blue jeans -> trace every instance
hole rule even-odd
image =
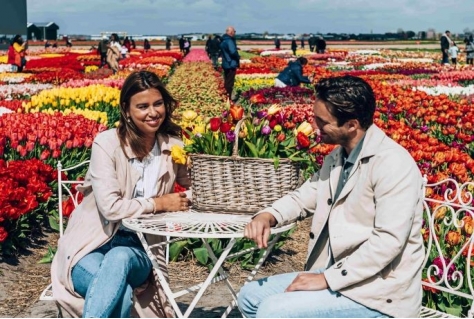
[[[273,276],[252,282],[242,287],[238,297],[238,306],[245,317],[252,318],[275,318],[279,317],[294,318],[329,318],[333,317],[344,318],[354,318],[358,317],[371,318],[382,318],[387,316],[375,310],[370,309],[340,294],[329,289],[318,291],[310,291],[284,292],[298,273],[291,273]]]
[[[72,279],[75,291],[85,299],[83,314],[84,318],[94,317],[99,318],[115,317],[120,318],[126,318],[131,316],[132,299],[133,289],[143,284],[148,277],[152,268],[151,262],[144,250],[136,234],[119,230],[113,238],[104,245],[83,257],[72,269]]]

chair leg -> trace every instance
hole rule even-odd
[[[57,302],[55,302],[58,310],[57,317],[58,318],[63,318],[62,309],[59,303]]]

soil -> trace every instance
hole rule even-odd
[[[50,284],[50,264],[38,264],[39,260],[46,254],[49,245],[53,247],[57,245],[58,234],[50,233],[35,241],[26,251],[22,252],[19,258],[0,259],[0,317],[19,318],[52,318],[57,317],[57,309],[53,301],[39,301],[40,293]],[[256,278],[260,278],[276,274],[302,270],[305,262],[310,224],[310,219],[298,223],[296,230],[280,249],[272,253],[260,270]],[[191,314],[195,318],[219,318],[232,300],[231,294],[223,281],[209,287]],[[208,273],[207,268],[200,265],[194,260],[187,261],[171,262],[168,267],[170,276],[170,283],[172,291],[177,291],[204,281]],[[235,288],[243,285],[250,272],[241,269],[239,265],[226,263],[224,268],[230,275],[230,280]],[[196,293],[191,293],[176,299],[183,313],[194,297]],[[234,308],[228,317],[242,317],[239,311]]]

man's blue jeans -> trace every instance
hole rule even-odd
[[[329,289],[318,291],[308,291],[284,292],[298,273],[291,273],[273,276],[258,280],[250,283],[242,287],[238,297],[238,305],[244,316],[251,318],[275,318],[279,317],[294,318],[329,318],[333,317],[344,318],[354,318],[358,317],[369,318],[383,318],[387,316],[375,310],[370,309],[340,294]]]
[[[133,289],[143,284],[150,274],[152,265],[135,233],[119,230],[113,238],[104,245],[83,257],[72,269],[72,279],[75,291],[85,299],[83,314],[84,318],[94,317],[99,318],[115,317],[120,318],[126,318],[131,316],[132,298]]]

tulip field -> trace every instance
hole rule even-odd
[[[10,73],[5,51],[0,56],[0,254],[15,254],[46,229],[58,229],[57,207],[62,204],[66,215],[71,213],[73,207],[70,198],[56,198],[57,185],[56,166],[59,159],[65,168],[88,159],[94,137],[100,132],[116,126],[119,117],[118,102],[121,86],[128,74],[134,70],[146,69],[158,73],[179,103],[175,118],[183,129],[188,150],[191,135],[202,134],[212,125],[215,130],[233,130],[232,121],[226,121],[232,104],[226,100],[221,70],[214,70],[204,50],[193,48],[185,58],[179,51],[150,50],[146,53],[139,49],[133,50],[128,57],[120,61],[120,71],[114,75],[107,67],[99,69],[100,59],[96,52],[62,49],[29,51],[25,73]],[[439,64],[440,54],[426,51],[390,50],[330,50],[325,54],[317,54],[302,50],[297,51],[297,56],[305,56],[309,62],[304,68],[305,75],[314,75],[314,81],[326,77],[348,74],[363,77],[373,86],[377,100],[375,123],[393,139],[409,151],[430,183],[450,178],[462,183],[473,180],[474,172],[474,68],[460,64],[457,69]],[[291,51],[254,49],[241,52],[241,66],[237,73],[234,91],[238,98],[236,104],[242,107],[247,117],[265,118],[262,130],[268,136],[275,130],[275,139],[268,139],[267,143],[285,140],[281,135],[294,129],[299,134],[294,142],[295,150],[306,149],[305,176],[309,176],[335,146],[319,144],[317,139],[308,140],[309,132],[305,132],[312,120],[313,91],[310,85],[293,88],[273,88],[274,79],[291,57]],[[440,230],[439,236],[444,239],[447,260],[473,232],[474,222],[470,216],[464,216],[464,226],[455,231]],[[456,302],[443,301],[441,292],[429,291],[425,297],[435,303],[456,306]],[[83,170],[71,172],[67,179],[78,179],[85,175]],[[441,190],[428,189],[430,197],[442,199]],[[428,229],[427,224],[422,230],[426,240]],[[270,146],[259,145],[268,150]]]

